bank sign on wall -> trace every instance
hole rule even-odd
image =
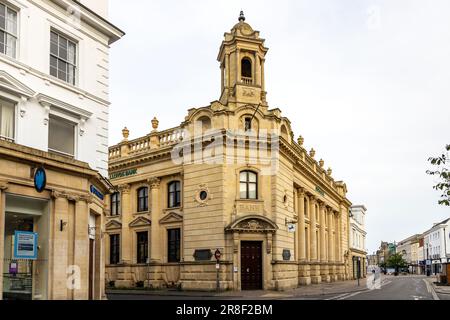
[[[14,252],[14,259],[26,259],[37,260],[37,252],[38,234],[33,232],[15,231]]]

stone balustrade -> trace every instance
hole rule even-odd
[[[120,143],[116,145],[109,148],[109,159],[112,160],[120,158],[126,156],[131,156],[147,152],[151,150],[165,147],[169,146],[174,145],[182,141],[185,135],[183,130],[178,127],[170,129],[159,132],[155,131],[145,136],[129,141],[125,139]]]

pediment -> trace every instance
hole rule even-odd
[[[231,232],[247,232],[268,233],[275,233],[278,228],[275,222],[264,216],[256,215],[250,215],[248,216],[242,217],[236,220],[226,227],[224,231]]]
[[[115,220],[112,220],[108,222],[105,226],[106,230],[113,230],[120,229],[122,228],[122,224],[119,222]]]
[[[23,96],[27,98],[33,97],[36,93],[30,88],[17,79],[15,78],[5,71],[1,70],[0,73],[0,88],[13,94],[17,96]]]
[[[143,217],[138,217],[129,223],[130,228],[131,227],[135,227],[150,226],[152,221],[147,218]]]
[[[164,217],[161,219],[160,220],[160,224],[164,224],[178,222],[182,222],[183,220],[183,216],[174,212],[170,212],[172,213],[169,213]]]

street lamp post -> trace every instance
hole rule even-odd
[[[219,249],[216,249],[214,256],[215,256],[216,260],[216,291],[219,292],[220,290],[220,282],[219,278],[220,266],[220,261],[221,253]]]
[[[431,252],[431,243],[428,243],[427,250],[427,263],[429,263],[429,269],[427,265],[427,276],[430,276],[431,275],[432,267],[432,259],[430,259],[431,257],[430,250]]]

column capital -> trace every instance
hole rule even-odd
[[[299,188],[298,189],[298,194],[304,196],[306,195],[306,191],[305,188],[301,187]]]
[[[0,191],[3,191],[8,189],[8,182],[6,181],[1,181],[0,179]]]
[[[89,195],[82,195],[78,196],[77,202],[78,201],[82,201],[88,203],[86,204],[90,204],[94,202],[94,200],[93,196]]]
[[[56,190],[52,190],[51,194],[52,198],[57,199],[61,199],[63,198],[67,199],[68,197],[68,195],[63,191]]]
[[[324,209],[325,207],[325,202],[324,202],[320,200],[318,200],[318,202],[320,209]]]
[[[151,178],[147,180],[148,183],[150,187],[150,189],[158,189],[160,187],[161,179],[156,177],[152,178]]]
[[[118,186],[119,192],[122,193],[130,193],[130,184],[122,184]]]
[[[310,194],[308,196],[311,202],[312,201],[316,201],[317,199],[318,198],[314,195]]]

